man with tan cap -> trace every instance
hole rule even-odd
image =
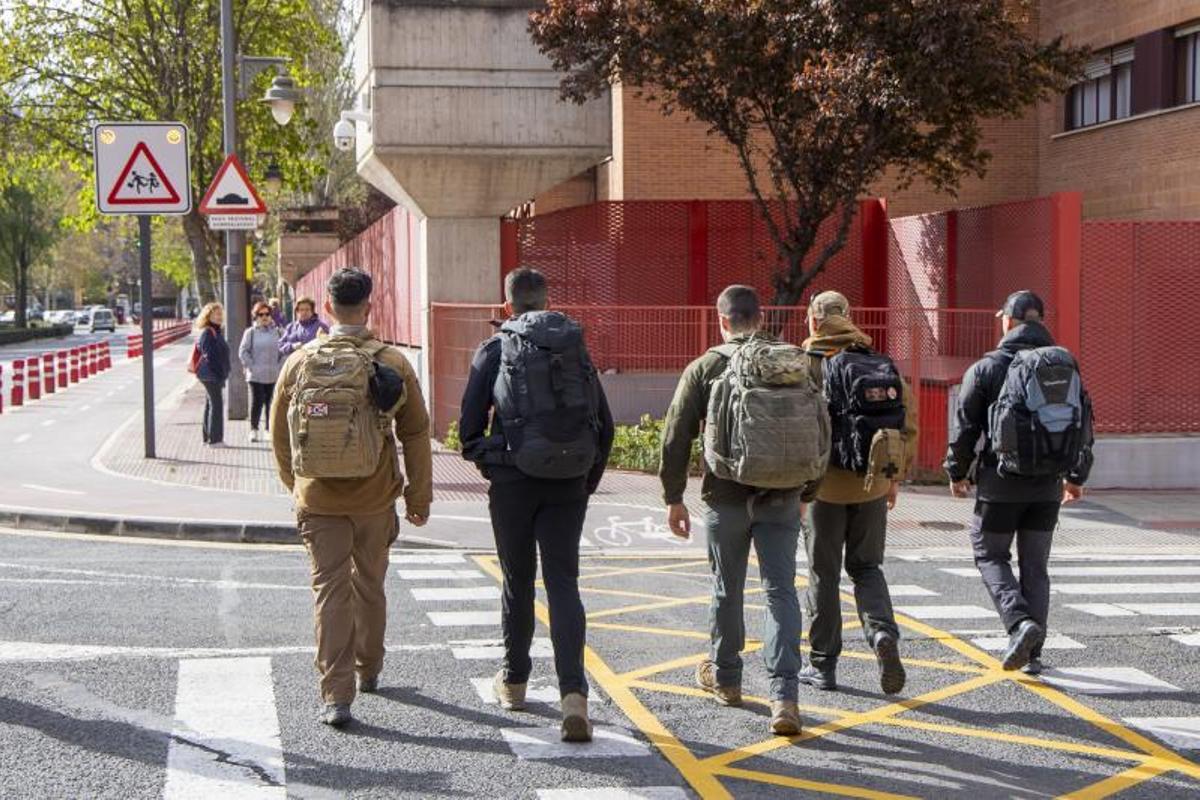
[[[879,662],[881,689],[891,695],[902,690],[906,677],[899,655],[899,634],[882,565],[884,556],[888,510],[895,506],[900,481],[915,457],[917,440],[917,415],[910,388],[902,379],[890,358],[871,349],[872,339],[851,323],[848,299],[834,290],[815,295],[808,310],[809,337],[804,344],[815,381],[823,388],[833,426],[830,466],[811,508],[811,527],[804,530],[809,566],[808,602],[810,658],[798,676],[801,682],[823,690],[836,690],[836,665],[842,649],[842,616],[838,588],[843,564],[853,584],[856,606],[866,640]]]
[[[397,498],[404,497],[407,522],[420,528],[428,520],[432,495],[432,470],[429,422],[417,377],[403,353],[378,341],[368,327],[372,281],[368,274],[354,269],[340,269],[328,281],[325,311],[336,321],[328,335],[296,349],[283,366],[271,411],[271,435],[279,476],[295,500],[299,532],[310,555],[315,608],[316,662],[324,704],[322,722],[338,728],[352,721],[350,706],[357,692],[375,693],[383,665],[386,621],[385,579],[389,548],[398,536]],[[404,473],[398,462],[396,439],[403,446]]]

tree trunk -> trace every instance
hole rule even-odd
[[[27,248],[23,244],[18,251],[16,267],[17,272],[16,276],[15,295],[16,305],[14,322],[16,328],[21,329],[28,327],[27,311],[28,299],[28,282],[29,260]]]
[[[185,233],[192,256],[194,275],[200,303],[204,304],[218,299],[209,258],[206,224],[198,211],[194,210],[182,218]]]

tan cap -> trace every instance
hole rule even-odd
[[[831,316],[839,316],[848,317],[850,308],[849,302],[845,296],[838,292],[830,290],[819,293],[811,299],[809,308],[815,318],[821,319]]]

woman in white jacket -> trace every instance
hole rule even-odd
[[[265,302],[259,302],[253,308],[253,324],[245,331],[239,347],[239,359],[246,372],[246,378],[251,390],[252,401],[250,418],[251,428],[249,436],[251,442],[259,441],[258,429],[260,420],[264,422],[264,426],[269,429],[270,408],[275,386],[284,357],[279,351],[279,344],[282,334],[273,322],[271,309]]]

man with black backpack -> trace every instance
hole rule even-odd
[[[762,654],[770,678],[771,732],[792,737],[802,731],[798,707],[798,673],[800,665],[801,614],[795,586],[795,564],[804,503],[811,499],[828,463],[830,426],[824,402],[811,377],[805,352],[762,332],[763,316],[755,290],[735,284],[722,291],[717,306],[724,345],[711,349],[691,363],[681,376],[663,428],[660,473],[671,532],[684,539],[691,534],[690,512],[683,501],[690,465],[693,441],[704,430],[704,474],[702,488],[713,592],[710,620],[710,658],[698,665],[695,682],[724,706],[741,706],[742,660],[740,654],[745,644],[743,597],[751,546],[756,551],[766,603]]]
[[[895,506],[900,481],[915,458],[918,433],[916,409],[909,389],[890,358],[871,349],[872,339],[852,324],[848,299],[834,290],[814,295],[808,311],[809,339],[803,344],[810,357],[814,380],[822,387],[832,423],[831,463],[811,510],[811,527],[804,530],[809,566],[808,598],[810,661],[800,672],[801,682],[823,690],[836,690],[836,665],[842,649],[842,616],[839,587],[843,563],[854,587],[855,603],[866,639],[878,661],[881,689],[888,694],[900,693],[907,679],[898,649],[899,636],[883,566],[888,511]]]
[[[390,546],[399,534],[396,500],[404,496],[407,522],[418,527],[427,524],[432,496],[432,469],[429,422],[417,377],[403,353],[377,340],[368,327],[372,277],[356,269],[339,269],[328,279],[325,311],[336,321],[328,336],[321,336],[294,351],[283,366],[271,410],[271,437],[279,476],[295,500],[299,533],[310,555],[315,608],[316,661],[325,708],[321,721],[338,728],[352,721],[350,706],[357,692],[376,692],[385,654],[386,602],[384,587]],[[403,446],[404,472],[398,462],[396,440]]]
[[[588,686],[584,670],[585,616],[578,588],[580,543],[589,497],[596,491],[606,466],[614,434],[612,417],[597,372],[590,359],[580,325],[563,314],[548,310],[547,282],[537,270],[522,268],[507,275],[505,285],[507,321],[476,352],[462,401],[459,428],[464,458],[475,463],[489,483],[489,508],[503,577],[502,623],[505,651],[503,666],[493,679],[493,690],[500,705],[507,710],[524,710],[527,684],[532,668],[530,653],[535,625],[534,606],[538,552],[552,620],[550,631],[562,704],[562,740],[573,742],[590,741],[592,733],[587,707]]]
[[[1080,500],[1093,460],[1092,408],[1073,355],[1056,345],[1044,324],[1045,312],[1042,300],[1030,290],[1011,293],[999,313],[1003,335],[998,349],[985,355],[964,374],[945,465],[954,497],[968,497],[972,481],[978,487],[971,536],[975,562],[1011,639],[1002,659],[1003,669],[1041,673],[1041,651],[1047,628],[1050,588],[1048,560],[1061,504]],[[1016,537],[1021,575],[1018,581],[1011,567],[1011,546]]]

